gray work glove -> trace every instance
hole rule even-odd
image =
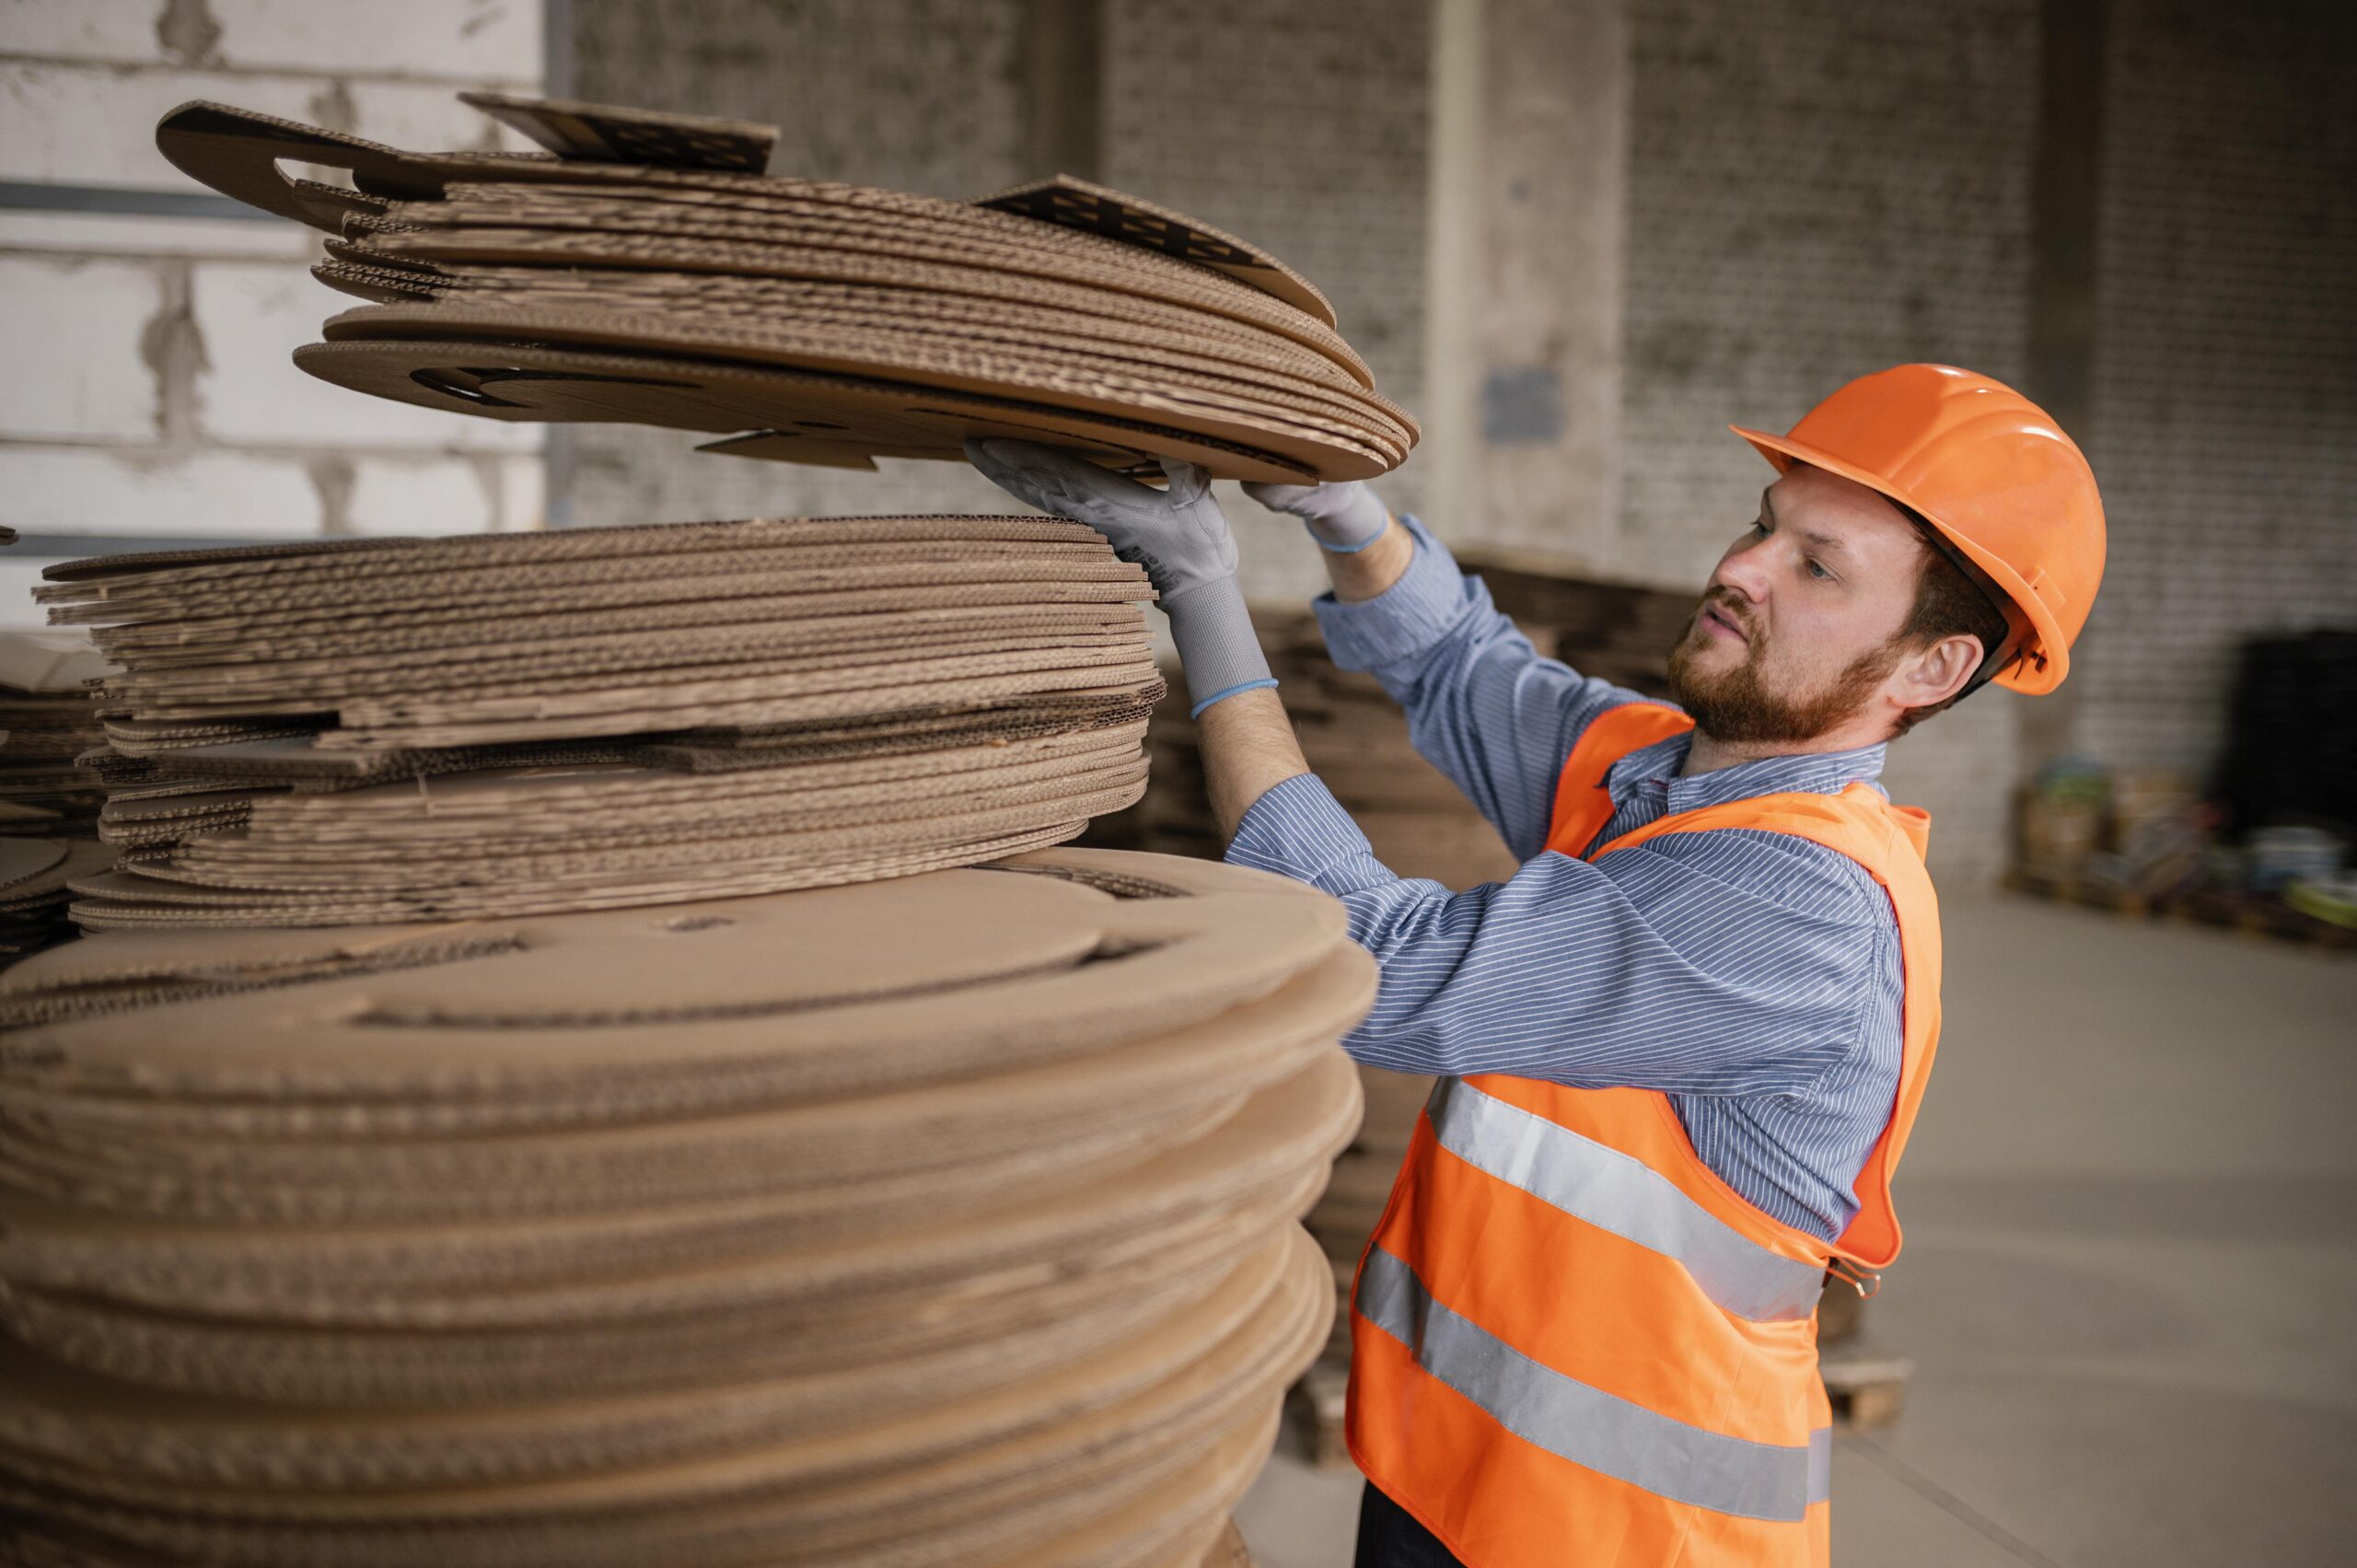
[[[1387,506],[1363,482],[1308,485],[1247,482],[1243,487],[1246,494],[1267,508],[1301,517],[1320,547],[1335,553],[1356,553],[1373,544],[1384,532],[1390,519]]]
[[[986,477],[1035,508],[1090,526],[1107,538],[1118,556],[1143,567],[1158,593],[1194,697],[1193,714],[1238,691],[1276,685],[1250,621],[1237,576],[1237,552],[1228,523],[1213,495],[1207,470],[1178,460],[1162,460],[1169,488],[1156,491],[1055,447],[1028,441],[996,438],[967,440],[966,456]]]

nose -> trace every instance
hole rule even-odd
[[[1725,588],[1752,604],[1760,603],[1767,591],[1767,567],[1757,546],[1747,541],[1740,542],[1727,552],[1710,578],[1709,587]]]

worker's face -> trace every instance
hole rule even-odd
[[[1907,518],[1887,501],[1864,486],[1821,470],[1795,465],[1765,491],[1759,517],[1721,557],[1692,621],[1671,655],[1672,694],[1705,734],[1728,743],[1795,744],[1815,740],[1858,715],[1882,693],[1903,652],[1898,637],[1914,601],[1925,550]]]

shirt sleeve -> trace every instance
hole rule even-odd
[[[1381,865],[1348,814],[1312,774],[1271,789],[1248,810],[1226,855],[1230,862],[1305,879],[1342,900],[1353,935],[1382,966],[1373,1013],[1343,1043],[1358,1061],[1394,1071],[1431,1074],[1510,1073],[1584,1087],[1634,1086],[1689,1096],[1736,1096],[1805,1089],[1862,1049],[1871,1022],[1876,965],[1895,920],[1883,891],[1848,857],[1792,835],[1740,829],[1665,835],[1591,862],[1544,852],[1509,880],[1454,894],[1432,880],[1400,878]]]
[[[1406,712],[1414,749],[1451,779],[1500,833],[1517,858],[1527,859],[1544,847],[1560,773],[1579,735],[1597,714],[1642,697],[1637,692],[1580,675],[1558,660],[1540,656],[1526,636],[1495,608],[1480,578],[1465,576],[1449,552],[1412,517],[1401,518],[1415,541],[1415,553],[1400,579],[1377,598],[1344,605],[1329,593],[1313,603],[1331,656],[1340,668],[1372,673]]]

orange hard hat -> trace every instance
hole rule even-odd
[[[1864,484],[1920,516],[1980,571],[2011,605],[2012,656],[1993,678],[2001,685],[2032,695],[2052,691],[2067,674],[2070,647],[2086,621],[2100,581],[2106,552],[2106,525],[2095,477],[2081,450],[2045,411],[2001,382],[1955,366],[1910,363],[1855,379],[1828,397],[1782,436],[1730,425],[1782,471],[1800,461]]]

